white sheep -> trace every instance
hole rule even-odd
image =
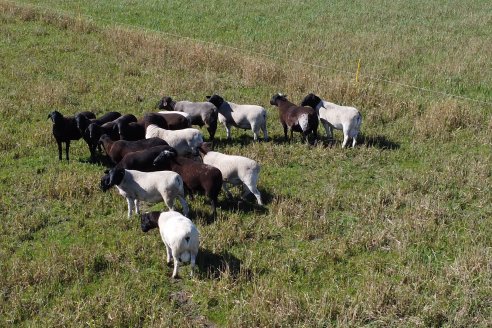
[[[175,199],[178,198],[182,206],[184,214],[188,215],[189,209],[186,201],[184,198],[184,185],[181,176],[175,172],[169,171],[143,172],[135,170],[127,170],[120,168],[114,168],[101,178],[101,188],[104,192],[113,186],[117,187],[121,195],[126,198],[128,205],[128,218],[131,217],[134,205],[136,214],[139,214],[139,200],[154,203],[164,201],[168,208],[174,210]]]
[[[243,200],[249,193],[253,193],[255,196],[259,205],[263,205],[260,192],[257,188],[257,183],[260,170],[260,165],[256,161],[242,156],[222,154],[218,152],[210,151],[207,144],[203,143],[199,148],[200,154],[204,163],[216,167],[222,172],[223,182],[222,186],[228,197],[233,197],[227,187],[228,184],[235,185],[243,184],[244,190],[242,196]]]
[[[223,98],[218,95],[211,96],[207,96],[208,101],[215,105],[218,109],[219,114],[218,116],[219,122],[225,126],[228,140],[231,138],[230,126],[235,126],[244,129],[251,129],[253,132],[255,141],[257,140],[261,128],[263,134],[264,140],[268,141],[268,135],[266,125],[267,113],[264,107],[253,105],[240,105],[230,102],[226,102]]]
[[[159,127],[153,124],[147,126],[145,138],[148,139],[153,137],[157,137],[162,139],[166,141],[171,147],[175,148],[179,156],[190,154],[195,155],[197,154],[197,149],[202,142],[203,144],[203,136],[199,130],[191,128],[189,128],[178,130],[167,130]]]
[[[178,277],[178,271],[180,262],[190,262],[191,267],[190,276],[192,276],[199,247],[199,233],[196,227],[191,220],[179,213],[174,211],[166,212],[154,212],[146,213],[141,215],[141,228],[144,233],[154,228],[159,227],[161,237],[166,247],[167,263],[170,264],[172,259],[174,263],[174,268],[172,276],[174,278]]]
[[[355,147],[357,140],[357,136],[360,131],[360,127],[362,123],[362,116],[356,108],[347,106],[343,106],[328,102],[320,98],[314,94],[310,93],[305,97],[301,103],[301,106],[310,106],[316,110],[319,118],[325,129],[328,138],[332,138],[333,128],[343,131],[344,137],[342,145],[344,149],[350,137],[352,139],[352,147]]]

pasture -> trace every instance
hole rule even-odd
[[[10,326],[490,326],[492,290],[492,199],[491,186],[492,125],[491,22],[490,5],[487,1],[454,2],[425,1],[365,2],[278,1],[269,5],[257,0],[249,3],[156,1],[0,1],[0,214],[0,325]],[[189,279],[187,266],[181,268],[183,279],[171,280],[172,268],[165,266],[165,248],[156,230],[144,234],[136,217],[127,220],[125,200],[115,191],[103,194],[98,186],[105,167],[87,163],[88,150],[82,139],[71,144],[71,162],[59,161],[47,114],[56,108],[66,115],[88,109],[100,114],[113,110],[138,116],[153,110],[155,104],[164,93],[178,100],[202,101],[214,91],[237,103],[259,104],[267,108],[270,141],[254,143],[250,131],[233,130],[231,142],[226,141],[224,127],[217,127],[218,151],[250,157],[263,165],[258,185],[266,206],[256,206],[254,198],[240,204],[220,194],[217,220],[209,222],[209,205],[203,196],[190,201],[191,217],[202,235],[195,279]],[[325,140],[312,148],[304,145],[298,135],[292,143],[285,143],[276,108],[267,104],[272,94],[281,91],[297,104],[307,92],[315,92],[332,101],[357,107],[363,115],[362,134],[356,149],[340,149],[341,133],[337,130],[335,146]],[[405,87],[405,83],[477,100],[467,100]],[[166,35],[159,30],[230,46],[221,47]],[[360,83],[353,82],[358,58],[362,63]],[[162,202],[144,210],[165,208]],[[328,68],[305,65],[299,62],[318,64]],[[297,18],[303,26],[289,24]]]

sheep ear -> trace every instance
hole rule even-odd
[[[212,96],[206,96],[206,98],[208,101],[211,97]]]

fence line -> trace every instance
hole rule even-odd
[[[133,25],[127,23],[119,22],[102,18],[96,19],[88,14],[75,13],[59,9],[46,8],[40,5],[23,3],[19,4],[15,2],[2,0],[2,2],[21,7],[32,7],[50,13],[55,13],[72,18],[78,18],[82,17],[89,21],[103,23],[110,26],[119,28],[124,27],[131,31],[138,30],[146,33],[157,34],[173,37],[177,39],[182,39],[215,47],[229,49],[240,52],[272,59],[278,61],[284,61],[332,71],[353,76],[354,72],[347,71],[324,65],[316,64],[292,59],[245,49],[210,41],[207,41],[191,37],[145,27]],[[449,93],[443,91],[430,89],[391,80],[363,74],[360,74],[360,58],[356,74],[358,80],[360,76],[370,80],[382,82],[420,91],[462,100],[489,105],[492,105],[492,102],[462,96]]]

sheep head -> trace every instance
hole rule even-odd
[[[156,108],[163,110],[161,109],[172,111],[174,110],[174,105],[175,107],[176,102],[173,101],[171,97],[165,96],[156,104]]]
[[[277,106],[277,101],[280,100],[286,101],[287,100],[286,95],[285,95],[281,93],[277,93],[273,95],[270,101],[270,104],[274,106]]]
[[[81,113],[75,115],[75,120],[77,127],[80,131],[83,134],[90,123],[90,121],[86,116]]]
[[[143,232],[146,232],[150,230],[158,227],[158,221],[160,214],[160,212],[154,211],[152,212],[142,213],[140,217],[141,223],[141,228]]]
[[[169,164],[170,160],[176,157],[177,157],[177,152],[172,150],[164,150],[154,159],[153,164],[155,166],[166,166]]]
[[[310,93],[303,99],[300,105],[301,106],[308,106],[313,108],[314,109],[321,101],[321,99],[319,97],[312,93]]]
[[[100,187],[103,192],[105,192],[115,185],[119,185],[121,182],[125,174],[125,170],[120,168],[114,168],[108,172],[107,170],[106,173],[101,179],[100,183]]]
[[[211,95],[213,96],[206,96],[206,98],[208,101],[216,106],[216,108],[218,108],[224,103],[224,99],[220,96],[216,94]]]
[[[49,120],[50,118],[54,124],[58,124],[56,123],[62,121],[64,117],[63,116],[60,112],[56,111],[52,111],[48,116]]]

